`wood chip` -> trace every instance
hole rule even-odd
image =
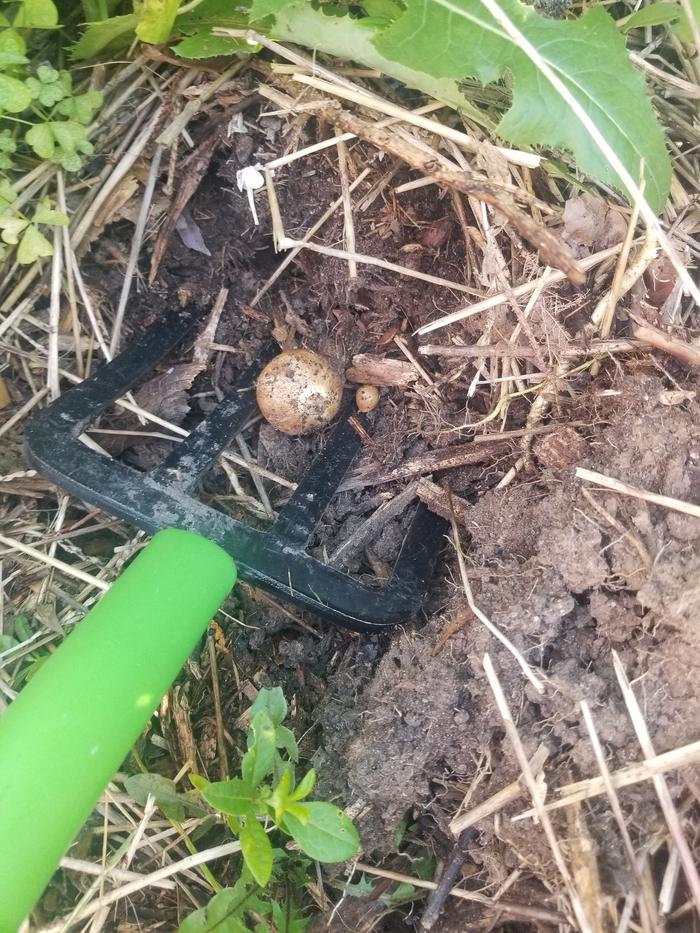
[[[414,367],[407,361],[367,354],[358,354],[353,357],[352,366],[346,370],[346,378],[350,381],[361,385],[394,386],[405,388],[418,380],[419,376]]]
[[[452,514],[448,494],[441,486],[426,478],[421,478],[418,483],[417,496],[431,511],[449,521]],[[471,507],[467,501],[453,493],[451,498],[456,520],[466,527],[468,514]]]

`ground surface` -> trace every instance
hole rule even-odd
[[[498,446],[479,463],[427,474],[460,498],[459,531],[475,602],[547,683],[543,696],[527,683],[516,661],[469,611],[453,545],[446,540],[418,623],[377,638],[347,634],[244,586],[226,611],[244,624],[222,620],[225,646],[219,661],[223,720],[234,739],[227,753],[235,765],[241,738],[234,725],[256,687],[280,685],[288,698],[302,753],[319,770],[319,794],[353,810],[366,855],[394,852],[400,826],[402,851],[389,866],[410,875],[414,858],[432,849],[442,864],[453,849],[448,825],[471,787],[471,807],[517,779],[520,771],[484,673],[482,656],[491,655],[528,756],[543,742],[549,752],[547,782],[551,789],[599,773],[578,705],[587,699],[612,770],[641,759],[640,749],[613,670],[613,650],[635,686],[657,754],[696,740],[700,709],[700,520],[655,505],[584,486],[573,471],[584,466],[650,491],[697,503],[700,499],[700,411],[697,376],[673,360],[648,353],[603,361],[599,374],[584,371],[564,382],[544,423],[553,429],[534,438],[532,461],[503,489],[495,488],[521,455],[519,438]],[[230,290],[216,333],[219,350],[191,386],[164,367],[158,381],[136,392],[142,405],[189,427],[256,357],[271,333],[324,354],[342,371],[359,352],[407,362],[393,338],[403,335],[413,353],[421,343],[475,342],[487,323],[493,343],[510,338],[516,322],[508,305],[417,342],[411,335],[417,328],[465,303],[465,295],[365,265],[350,283],[345,262],[305,251],[253,310],[250,301],[276,267],[266,200],[258,196],[259,228],[235,185],[238,168],[279,155],[289,142],[281,119],[260,120],[248,110],[248,131],[223,140],[188,210],[212,256],[196,253],[173,236],[153,288],[140,284],[127,312],[126,338],[188,299],[209,308],[222,286]],[[466,406],[474,361],[428,356],[419,358],[434,382],[384,387],[364,461],[385,472],[416,456],[463,444],[473,435],[453,428],[486,416],[498,398],[498,385],[481,384]],[[475,238],[469,254],[450,199],[431,186],[396,196],[391,189],[414,176],[399,166],[389,186],[356,219],[357,251],[461,282],[467,261],[499,260]],[[557,877],[545,836],[531,820],[509,821],[530,805],[526,794],[498,814],[477,824],[463,873],[472,889],[491,897],[509,880],[506,901],[557,911]],[[572,858],[588,837],[610,911],[632,885],[620,837],[604,796],[553,813],[554,824],[564,849]],[[281,169],[276,187],[287,234],[300,236],[340,191],[334,149]],[[533,308],[530,325],[550,367],[599,297],[595,280],[582,288],[561,285]],[[413,478],[342,492],[329,507],[312,547],[317,557],[331,555],[384,503],[413,483]],[[290,438],[256,422],[244,434],[257,462],[293,483],[301,477],[324,437]],[[107,306],[116,304],[133,225],[124,219],[111,224],[83,261],[86,280]],[[217,748],[209,680],[200,676],[205,654],[193,664],[182,688],[201,765],[216,775]],[[661,879],[666,829],[649,781],[620,793],[635,844],[663,843],[649,870]],[[411,509],[385,525],[344,563],[348,572],[381,577],[391,570],[412,514]],[[421,915],[421,902],[393,913],[376,897],[367,901],[346,899],[332,920],[331,929],[404,929]],[[241,475],[244,496],[233,496],[218,466],[204,482],[204,498],[250,522],[264,524],[254,486]],[[144,469],[163,457],[166,443],[111,439],[104,446]],[[690,808],[700,776],[687,769],[668,778],[690,836],[698,821]],[[434,930],[485,929],[483,906],[454,902]],[[173,775],[188,755],[176,723],[165,717],[167,751],[148,764]],[[165,896],[156,909],[151,898],[135,904],[143,927],[161,918],[171,930],[179,907]],[[497,241],[519,272],[534,266],[534,255],[500,229]],[[506,430],[523,430],[531,401],[524,394],[510,402]],[[378,169],[376,152],[356,142],[350,151],[350,177],[366,166]],[[494,913],[492,930],[545,929],[550,926]],[[343,247],[342,211],[324,228],[323,243]],[[314,142],[323,131],[312,120],[298,128],[297,147]],[[482,268],[471,281],[496,291],[497,277]],[[265,482],[273,510],[290,490]],[[108,532],[91,547],[106,554],[115,542]],[[192,345],[181,348],[170,363],[188,364]],[[497,417],[477,432],[495,435],[502,424]],[[681,905],[688,894],[680,884],[673,907]],[[691,929],[687,915],[674,928]],[[114,416],[108,428],[127,423]]]

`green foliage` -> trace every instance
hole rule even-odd
[[[512,86],[512,103],[496,127],[497,134],[517,146],[544,146],[572,151],[582,171],[624,192],[624,185],[574,113],[529,58],[519,43],[510,37],[479,0],[361,0],[355,4],[294,0],[201,0],[178,17],[176,0],[134,0],[134,14],[91,25],[74,54],[82,59],[119,37],[124,41],[133,31],[146,41],[161,42],[171,38],[176,54],[193,59],[255,51],[244,39],[213,36],[212,26],[240,28],[253,24],[278,38],[375,68],[479,118],[479,114],[459,89],[465,79],[474,78],[485,84],[507,78]],[[663,208],[670,187],[671,165],[662,129],[654,114],[642,75],[629,62],[621,31],[602,6],[592,6],[581,18],[553,19],[520,0],[499,0],[500,9],[554,72],[609,143],[631,176],[640,179],[643,165],[647,196],[655,211]],[[661,0],[635,13],[624,25],[625,30],[651,22],[675,21],[675,28],[689,30],[680,6]]]
[[[506,35],[479,0],[405,0],[405,10],[385,27],[368,31],[349,15],[321,21],[321,14],[308,3],[293,0],[276,15],[275,36],[303,44],[380,69],[459,108],[467,103],[459,88],[462,80],[469,76],[488,84],[510,74],[513,87],[512,105],[497,127],[498,134],[518,146],[541,145],[571,149],[582,169],[599,179],[622,189],[622,183],[579,121],[515,42]],[[629,63],[623,40],[614,22],[602,8],[596,7],[579,19],[562,21],[545,18],[518,0],[500,0],[500,7],[546,61],[593,120],[633,177],[640,178],[640,163],[644,160],[647,197],[655,210],[663,208],[670,184],[670,163],[661,127],[654,116],[642,77]]]
[[[52,0],[23,0],[19,3],[3,3],[5,14],[0,19],[0,260],[9,253],[8,247],[16,247],[15,258],[19,264],[29,264],[53,254],[52,241],[41,228],[66,225],[68,218],[45,201],[29,206],[27,214],[13,207],[16,197],[12,179],[31,169],[39,161],[48,160],[69,171],[80,171],[85,156],[93,152],[86,129],[102,102],[100,93],[93,90],[75,94],[71,74],[66,70],[55,68],[45,57],[59,54],[58,36],[55,31],[59,24],[58,10]]]
[[[134,0],[134,11],[137,17],[136,34],[142,41],[154,44],[164,43],[170,37],[177,13],[179,0]]]
[[[315,783],[315,772],[310,769],[297,784],[294,765],[298,760],[298,747],[292,732],[283,725],[288,707],[280,688],[261,690],[251,709],[246,751],[241,762],[241,777],[209,784],[200,776],[192,775],[192,784],[207,804],[226,817],[227,824],[240,840],[244,869],[237,885],[218,894],[207,907],[188,917],[178,933],[200,933],[216,929],[218,933],[236,933],[253,929],[246,925],[246,914],[250,912],[272,921],[279,932],[300,933],[308,922],[299,914],[293,900],[288,897],[283,904],[273,898],[263,898],[260,890],[269,884],[285,855],[273,846],[272,837],[278,833],[292,837],[305,854],[318,861],[335,862],[352,858],[359,846],[359,837],[353,824],[338,807],[326,802],[303,802],[312,791]],[[141,795],[150,793],[170,807],[183,803],[171,783],[154,775],[142,775],[138,778],[157,778],[151,784],[142,780],[136,788]]]

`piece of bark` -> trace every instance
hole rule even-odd
[[[344,491],[382,484],[420,474],[430,473],[462,466],[492,462],[510,448],[509,442],[494,441],[493,443],[483,444],[469,443],[426,453],[408,460],[396,468],[383,472],[372,471],[360,469],[353,471],[348,478],[340,484],[337,491]]]
[[[417,496],[431,511],[447,520],[451,520],[450,498],[446,490],[427,478],[421,478],[418,483]],[[469,502],[452,493],[451,498],[456,520],[466,527],[468,514],[470,509]]]
[[[419,375],[413,366],[407,361],[367,354],[358,354],[353,357],[352,366],[346,370],[346,378],[350,381],[361,385],[394,386],[405,388],[418,380]]]
[[[585,459],[589,451],[589,446],[587,441],[571,427],[565,425],[556,431],[541,438],[534,444],[533,453],[541,465],[548,469],[555,470],[560,470],[569,468]]]

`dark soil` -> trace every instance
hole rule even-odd
[[[695,399],[668,406],[669,375],[648,358],[629,365],[606,363],[598,376],[576,378],[549,420],[562,428],[535,445],[535,465],[501,492],[493,488],[519,455],[516,449],[485,467],[458,468],[446,477],[456,492],[474,494],[462,532],[475,602],[548,681],[542,697],[529,686],[511,655],[474,619],[438,646],[445,627],[467,607],[452,548],[446,546],[419,622],[380,638],[349,635],[242,586],[230,611],[246,625],[229,624],[225,633],[232,664],[221,662],[224,720],[232,735],[251,687],[280,684],[286,692],[304,756],[319,770],[319,795],[353,809],[367,855],[395,851],[397,829],[408,814],[409,828],[393,868],[411,874],[411,854],[432,847],[441,860],[450,856],[449,824],[480,767],[486,773],[470,803],[474,806],[517,778],[519,771],[483,671],[483,655],[491,655],[528,755],[542,742],[550,751],[546,780],[551,788],[598,773],[578,704],[587,699],[612,769],[642,758],[611,664],[614,648],[634,685],[657,753],[696,740],[700,709],[700,521],[610,493],[592,491],[606,515],[585,497],[573,469],[579,464],[655,492],[700,502],[700,407]],[[284,327],[291,342],[325,353],[341,369],[360,351],[401,358],[391,339],[464,304],[465,296],[363,265],[350,287],[345,263],[304,251],[252,314],[245,307],[276,266],[265,197],[257,198],[260,226],[253,227],[247,203],[235,186],[236,169],[278,154],[287,144],[280,121],[260,121],[269,132],[234,136],[222,146],[190,208],[212,257],[191,252],[174,236],[154,289],[140,292],[130,306],[128,329],[134,332],[187,297],[208,306],[223,285],[230,291],[216,340],[235,348],[196,380],[182,414],[188,424],[253,361],[274,328]],[[463,282],[466,248],[449,200],[428,187],[394,199],[390,188],[357,216],[358,251]],[[529,819],[511,824],[510,817],[530,805],[525,796],[501,814],[478,825],[464,874],[474,889],[491,896],[516,868],[524,873],[503,899],[557,910],[558,879],[544,835]],[[389,468],[416,454],[466,440],[445,429],[462,421],[471,367],[447,384],[441,402],[421,389],[383,389],[371,448],[364,456]],[[340,192],[334,154],[319,154],[280,171],[277,194],[288,235],[300,235]],[[622,844],[605,799],[599,796],[580,811],[594,845],[604,890],[615,898],[630,888]],[[404,483],[339,494],[328,510],[314,546],[316,555],[332,552],[382,502],[397,494]],[[300,479],[323,437],[289,438],[264,425],[251,427],[248,441],[260,462],[292,481]],[[575,330],[576,318],[597,297],[563,287],[557,299],[566,313],[533,315],[533,328],[551,346]],[[620,792],[634,841],[643,842],[664,825],[649,782]],[[204,766],[214,769],[215,747],[209,687],[204,680],[188,684],[194,734]],[[403,538],[407,516],[388,525],[348,570],[366,573],[391,566]],[[452,905],[436,930],[451,931],[482,928],[483,906]],[[121,269],[105,273],[103,245],[91,254],[107,297],[114,301],[121,285]],[[681,804],[698,787],[699,775],[670,773],[669,784]],[[331,929],[370,929],[349,900]],[[400,915],[368,909],[374,929],[406,929]],[[530,404],[521,398],[511,404],[507,428],[522,427]],[[323,230],[323,243],[342,245],[341,211]],[[212,502],[225,493],[224,476],[213,470],[204,487]],[[378,154],[359,145],[351,148],[352,168],[374,163]],[[508,308],[490,318],[496,333],[510,334],[514,322]],[[555,829],[566,848],[572,831],[563,809],[554,814]],[[492,407],[489,387],[471,402],[474,421]],[[454,375],[453,360],[425,362],[437,380]],[[110,227],[107,236],[126,250],[131,227],[124,223]],[[471,343],[484,324],[478,319],[455,331]],[[315,141],[320,130],[310,121],[300,133],[299,146]],[[697,389],[697,382],[677,367],[670,374],[685,389]],[[273,507],[289,492],[266,483]],[[490,929],[537,929],[503,919]],[[409,924],[421,914],[420,900],[413,906]],[[391,185],[411,177],[401,169]],[[504,235],[503,250],[517,247]],[[138,447],[129,456],[147,457]]]

